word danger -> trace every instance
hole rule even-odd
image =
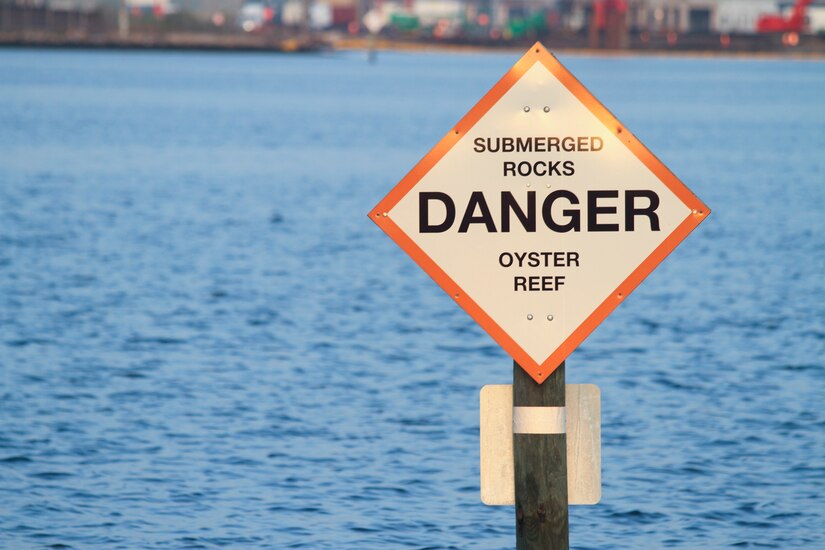
[[[471,192],[457,228],[458,233],[467,233],[471,226],[480,226],[490,233],[507,233],[518,227],[529,233],[537,232],[539,221],[551,231],[556,233],[577,232],[602,232],[637,231],[637,225],[647,227],[652,231],[660,231],[660,221],[656,211],[660,203],[658,194],[650,190],[625,190],[623,194],[616,190],[588,190],[583,198],[568,190],[556,190],[547,194],[541,202],[540,211],[537,191],[527,191],[525,199],[520,203],[510,191],[501,191],[500,196],[498,218],[494,217],[484,193],[480,191]],[[419,233],[442,233],[451,229],[455,224],[457,216],[457,205],[451,196],[442,192],[419,192]],[[442,216],[434,220],[430,210],[434,203],[440,204]],[[637,223],[637,218],[643,218],[644,223]]]

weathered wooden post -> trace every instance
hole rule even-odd
[[[515,485],[516,543],[517,550],[565,550],[569,548],[567,466],[565,422],[565,375],[563,363],[540,385],[514,361],[513,376],[513,442]]]

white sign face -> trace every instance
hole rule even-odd
[[[539,382],[543,381],[567,356],[710,211],[637,140],[544,49],[537,44],[372,212],[372,217]]]

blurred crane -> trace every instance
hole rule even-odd
[[[619,49],[627,46],[627,22],[628,2],[624,0],[593,0],[589,28],[589,44],[591,48],[604,47],[610,49]]]
[[[806,8],[811,4],[813,0],[797,0],[793,7],[790,17],[786,19],[780,14],[765,14],[760,16],[757,21],[757,32],[762,33],[800,33],[805,29],[806,23]]]

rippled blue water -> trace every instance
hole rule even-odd
[[[511,381],[508,357],[366,218],[367,212],[518,57],[514,55],[384,54],[371,66],[359,52],[316,56],[82,52],[4,50],[0,60],[0,548],[509,548],[514,542],[513,509],[484,507],[478,496],[478,390],[484,384]],[[560,56],[589,88],[711,206],[715,213],[569,358],[568,381],[602,387],[604,487],[602,504],[571,509],[571,540],[574,548],[825,548],[825,145],[825,62]]]

